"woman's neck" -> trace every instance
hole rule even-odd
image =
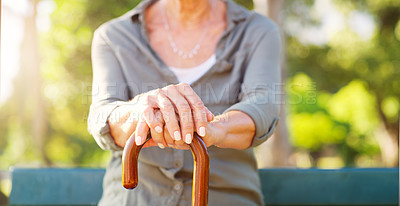
[[[178,22],[180,26],[188,28],[193,27],[198,27],[203,22],[210,18],[210,15],[212,11],[212,7],[210,1],[212,0],[163,0],[164,2],[166,12],[169,18],[173,18],[171,20]]]

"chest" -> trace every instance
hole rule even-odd
[[[215,53],[215,49],[223,32],[225,29],[225,22],[212,22],[207,28],[203,29],[200,27],[196,29],[179,29],[179,28],[167,30],[162,21],[152,23],[150,22],[147,26],[147,30],[150,44],[153,49],[167,65],[171,67],[184,68],[193,67],[199,65],[207,60]]]

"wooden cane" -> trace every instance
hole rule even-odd
[[[192,152],[193,157],[194,161],[193,176],[192,197],[192,206],[206,206],[208,202],[208,193],[209,171],[209,158],[206,146],[202,139],[195,133],[191,144],[189,145]],[[123,186],[127,189],[133,189],[137,186],[138,182],[138,159],[139,153],[141,149],[144,144],[137,146],[135,142],[134,134],[133,133],[126,143],[125,147],[123,151],[122,160],[122,182]],[[147,142],[150,138],[145,141]]]

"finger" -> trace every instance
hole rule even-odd
[[[163,118],[162,114],[159,108],[155,108],[154,111],[154,115],[157,121],[161,123],[161,126],[163,129],[165,122]]]
[[[174,140],[173,144],[175,149],[176,148],[177,148],[178,145],[183,146],[181,145],[186,145],[186,144],[183,139],[179,140]],[[176,117],[178,120],[178,124],[180,127],[179,115],[176,113],[175,112]]]
[[[154,131],[159,134],[162,134],[162,129],[163,123],[155,116],[155,112],[154,108],[150,107],[148,107],[144,110],[143,115],[145,120],[150,129]]]
[[[175,115],[175,111],[174,107],[168,98],[163,94],[159,93],[157,97],[157,102],[161,112],[167,128],[171,137],[175,137],[173,138],[178,141],[181,139],[181,134],[177,119]]]
[[[177,88],[178,90],[185,98],[190,105],[194,118],[195,116],[194,121],[197,133],[201,136],[203,137],[206,135],[207,117],[207,110],[202,101],[200,98],[189,85],[185,83],[180,83],[182,84],[178,84]]]
[[[150,133],[152,138],[148,141],[147,141],[143,147],[145,148],[146,147],[157,146],[162,149],[164,149],[167,144],[166,143],[164,140],[164,135],[163,129],[164,125],[164,121],[162,117],[162,115],[159,109],[157,108],[152,110],[154,111],[144,119],[146,120],[150,118],[152,119],[160,125],[162,125],[154,127],[155,126],[150,127]]]
[[[151,136],[154,142],[162,149],[166,148],[165,147],[165,144],[163,136],[162,125],[162,124],[155,115],[155,112],[153,108],[149,107],[147,107],[143,113],[144,117],[144,119],[150,129]]]
[[[170,135],[166,127],[164,127],[164,137],[168,147],[176,149],[189,149],[188,145],[181,140],[177,141],[173,140],[173,139]]]
[[[215,117],[213,113],[211,111],[210,112],[208,108],[206,108],[207,114],[207,121],[210,122],[215,119],[213,118]]]
[[[168,86],[163,89],[164,93],[170,100],[175,106],[176,109],[179,116],[180,127],[182,136],[185,143],[190,144],[192,141],[194,126],[195,128],[192,116],[192,111],[191,107],[185,98],[175,87],[176,86]]]
[[[168,147],[174,147],[174,141],[169,132],[167,128],[166,127],[165,125],[163,132],[164,130],[163,135],[164,133],[164,139],[167,144]]]
[[[142,148],[153,147],[154,146],[158,146],[156,142],[155,144],[155,141],[152,139],[149,140],[144,144]]]
[[[136,145],[141,145],[145,142],[149,128],[143,117],[140,117],[135,130],[135,141]]]
[[[164,140],[164,136],[162,131],[162,129],[160,134],[159,132],[154,130],[155,129],[150,128],[151,135],[152,139],[159,148],[163,149],[165,148],[167,144],[166,143]]]
[[[204,137],[206,134],[206,125],[208,121],[207,120],[207,112],[206,114],[205,110],[202,110],[195,112],[195,109],[192,110],[195,126],[197,133],[198,134],[202,137]]]

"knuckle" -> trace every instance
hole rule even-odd
[[[156,96],[157,100],[161,101],[165,101],[165,96],[163,92],[159,92],[159,94],[158,92]]]
[[[193,130],[193,126],[191,125],[186,125],[182,127],[182,130],[188,131],[192,131]]]
[[[194,126],[192,122],[184,122],[186,123],[182,124],[181,125],[182,130],[187,130],[185,131],[189,130],[193,130]]]
[[[161,125],[165,124],[165,121],[163,117],[156,117],[156,119]]]
[[[176,85],[172,85],[168,86],[168,87],[166,91],[166,94],[168,97],[175,96],[177,93]]]
[[[156,122],[157,121],[158,121],[162,123],[163,119],[163,115],[159,112],[158,111],[155,115]]]
[[[174,109],[173,105],[171,104],[162,104],[161,107],[161,109],[168,111],[173,111]]]
[[[145,106],[143,111],[146,115],[147,114],[151,112],[153,112],[153,108],[148,105],[146,107]]]
[[[145,93],[147,97],[152,96],[156,95],[155,94],[155,90],[150,90],[152,91],[147,91],[149,92]]]
[[[171,91],[175,89],[175,85],[169,85],[165,87],[166,92],[167,91]]]
[[[180,119],[181,124],[185,124],[183,125],[188,124],[192,124],[192,118],[188,116],[181,116]]]
[[[149,91],[149,95],[148,96],[150,101],[150,98],[154,98],[153,99],[158,96],[159,92],[159,89],[156,89]]]
[[[176,119],[177,119],[179,125],[180,124],[185,124],[189,122],[189,117],[186,115],[178,115]]]
[[[153,129],[158,126],[157,122],[153,121],[149,122],[150,129],[151,128]]]
[[[196,123],[196,124],[201,125],[207,124],[206,123],[206,119],[201,116],[196,116],[194,119]]]
[[[186,93],[190,94],[194,94],[194,91],[190,85],[186,83],[181,83],[181,86],[180,84],[179,88]]]
[[[196,114],[196,119],[206,121],[207,119],[206,113],[202,111],[198,112]]]
[[[193,103],[195,104],[193,106],[195,110],[199,111],[203,111],[205,108],[204,103],[200,101],[200,102]]]
[[[175,129],[178,127],[178,122],[176,117],[171,115],[166,115],[166,117],[164,117],[164,119],[168,127],[172,129],[172,128]]]
[[[144,95],[141,99],[144,104],[148,104],[151,100],[151,96],[149,95]]]
[[[189,116],[190,113],[191,115],[191,109],[188,105],[184,104],[182,104],[179,109],[180,114],[183,115]]]
[[[152,115],[151,116],[151,111],[149,112],[145,112],[141,115],[143,120],[144,121],[148,123],[150,123],[154,121],[154,119]]]
[[[167,115],[163,115],[164,122],[168,124],[170,123],[171,119],[170,115],[166,114]]]
[[[149,96],[153,98],[158,96],[160,92],[159,93],[159,89],[155,89],[149,92],[151,94]]]
[[[187,87],[191,87],[190,86],[188,83],[184,82],[180,83],[176,85],[183,88]]]

